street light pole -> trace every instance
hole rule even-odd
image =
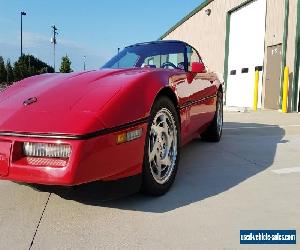
[[[117,49],[119,55],[120,52],[120,48]],[[118,69],[119,67],[119,59],[118,61]]]
[[[21,56],[23,55],[23,44],[22,43],[23,43],[22,39],[23,41],[22,36],[22,17],[26,15],[26,12],[21,11],[23,12],[19,13],[21,14]]]
[[[52,30],[53,28],[53,36],[51,40],[51,43],[53,43],[53,50],[54,48],[53,53],[53,55],[54,59],[52,60],[54,60],[53,63],[54,72],[56,72],[56,68],[54,67],[56,67],[55,62],[55,47],[57,43],[56,39],[56,35],[58,34],[57,30],[58,30],[55,25],[51,26]]]

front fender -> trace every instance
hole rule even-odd
[[[150,73],[136,79],[130,83],[124,86],[120,92],[104,107],[100,114],[101,119],[107,127],[112,127],[121,125],[130,122],[143,118],[148,117],[150,114],[151,109],[156,97],[162,88],[168,86],[168,77],[163,77],[158,75],[154,75]]]

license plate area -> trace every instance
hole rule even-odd
[[[0,176],[4,176],[8,175],[9,167],[10,163],[10,159],[11,149],[12,143],[8,141],[0,141]]]

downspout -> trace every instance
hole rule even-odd
[[[295,51],[294,70],[293,88],[293,94],[292,111],[296,112],[299,111],[300,111],[300,104],[298,88],[299,77],[300,57],[300,1],[298,0],[297,11],[297,21],[296,30],[295,47]],[[297,107],[297,101],[299,101],[299,107]]]
[[[225,97],[224,104],[226,105],[227,100],[226,95],[227,97],[227,88],[228,72],[229,48],[230,29],[230,22],[231,12],[228,12],[226,16],[226,30],[225,47],[225,51],[224,68],[224,75],[223,77],[225,85]]]

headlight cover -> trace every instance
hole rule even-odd
[[[42,143],[28,142],[24,142],[23,145],[23,151],[25,156],[38,157],[60,158],[69,158],[71,154],[71,146],[67,144],[53,143]]]

